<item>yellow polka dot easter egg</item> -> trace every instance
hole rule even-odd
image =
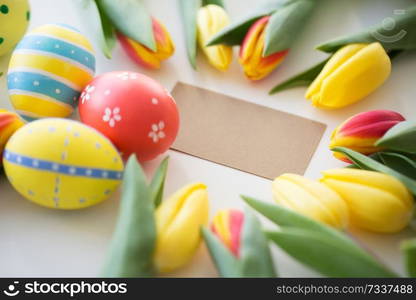
[[[118,186],[122,178],[123,162],[118,152],[109,140],[94,129],[76,121],[54,118],[48,118],[29,123],[18,130],[7,143],[3,156],[4,169],[8,179],[16,190],[27,199],[45,207],[61,209],[80,209],[94,205],[108,198]]]
[[[16,110],[25,120],[30,121],[45,117],[67,117],[72,113],[77,104],[80,93],[85,86],[92,80],[95,70],[95,59],[90,42],[76,29],[70,26],[62,24],[47,24],[36,28],[28,33],[18,44],[12,54],[9,66],[7,79],[9,96],[12,104]]]
[[[28,0],[0,0],[0,56],[1,56],[11,51],[22,37],[27,29],[30,17],[30,10]]]

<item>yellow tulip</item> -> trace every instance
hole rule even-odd
[[[270,16],[266,16],[259,19],[251,25],[240,47],[239,62],[243,68],[246,77],[252,80],[260,80],[269,74],[281,63],[288,53],[288,49],[275,53],[271,54],[267,56],[263,56],[263,52],[265,45],[265,41],[266,27],[270,19]]]
[[[152,25],[154,37],[156,44],[156,51],[153,51],[140,43],[131,39],[119,32],[117,32],[117,37],[121,44],[123,48],[126,52],[135,62],[144,67],[152,69],[159,69],[162,61],[167,59],[172,56],[175,50],[175,46],[171,38],[169,33],[164,25],[157,20],[152,17]]]
[[[305,97],[311,101],[314,106],[321,108],[332,109],[344,107],[354,103],[362,99],[382,85],[389,76],[391,71],[391,61],[381,44],[376,42],[371,44],[352,44],[345,46],[336,52],[330,59],[321,72],[307,90]]]
[[[335,192],[322,183],[305,178],[299,175],[291,174],[284,174],[274,179],[272,186],[274,200],[278,203],[299,213],[326,224],[343,230],[347,226],[349,217],[347,205],[341,197]]]
[[[221,6],[211,4],[200,8],[197,14],[197,33],[199,45],[207,57],[210,64],[219,70],[224,71],[228,69],[232,59],[232,48],[228,46],[222,45],[206,46],[207,42],[218,32],[230,23],[228,15]]]
[[[413,207],[413,198],[405,186],[397,179],[389,175],[377,172],[355,169],[344,168],[324,171],[321,182],[334,190],[344,199],[348,206],[350,211],[350,222],[360,228],[376,232],[385,233],[393,233],[401,230],[406,227],[411,219]]]
[[[200,183],[196,183],[187,186],[178,191],[165,201],[157,208],[156,213],[157,238],[155,256],[155,262],[157,269],[161,272],[170,272],[184,265],[191,259],[198,247],[201,241],[200,226],[208,224],[208,216],[209,212],[208,197],[206,186]]]

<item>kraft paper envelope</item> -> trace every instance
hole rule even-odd
[[[176,101],[180,112],[181,124],[177,139],[172,148],[179,151],[204,159],[263,177],[273,179],[283,173],[289,173],[303,174],[325,130],[326,125],[318,122],[237,99],[201,88],[182,83],[178,83],[173,89],[172,94]]]

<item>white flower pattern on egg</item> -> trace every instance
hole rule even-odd
[[[95,90],[95,86],[89,85],[87,85],[87,86],[84,90],[81,95],[81,103],[84,104],[84,102],[89,101],[91,99],[91,95],[94,90]]]
[[[108,122],[110,127],[115,127],[116,123],[117,122],[121,121],[122,118],[120,114],[120,108],[118,107],[113,108],[115,109],[109,109],[111,108],[107,107],[104,112],[103,118],[102,118],[104,122]]]
[[[151,130],[148,135],[153,141],[155,143],[156,143],[161,139],[165,138],[166,135],[165,134],[163,130],[165,127],[165,123],[162,121],[159,122],[159,123],[151,125]]]
[[[137,76],[137,74],[128,72],[122,72],[124,73],[117,74],[117,77],[123,80],[135,79],[139,78]]]

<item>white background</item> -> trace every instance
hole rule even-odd
[[[142,72],[158,80],[170,90],[177,81],[182,81],[276,109],[299,115],[326,123],[327,130],[305,174],[309,178],[319,178],[321,170],[342,166],[342,164],[334,159],[327,147],[330,133],[343,120],[358,112],[374,109],[392,109],[402,113],[409,119],[415,119],[416,71],[416,53],[407,54],[395,60],[391,76],[384,86],[360,103],[338,111],[324,111],[313,108],[303,97],[304,89],[300,88],[272,96],[268,96],[269,89],[277,83],[321,60],[326,55],[312,49],[315,45],[344,33],[350,33],[372,24],[393,13],[393,9],[402,9],[416,3],[411,0],[353,0],[347,1],[321,0],[317,10],[288,57],[278,70],[266,79],[259,82],[250,82],[243,77],[236,59],[227,73],[221,73],[210,67],[200,55],[198,62],[198,72],[193,71],[186,58],[183,32],[176,1],[168,0],[151,1],[145,1],[150,12],[167,26],[176,44],[176,54],[164,64],[161,70],[149,71],[134,65],[117,45],[113,59],[107,61],[95,44],[97,56],[97,74],[113,70],[130,70]],[[119,199],[118,194],[97,206],[79,211],[59,211],[42,208],[24,199],[13,190],[4,176],[0,176],[0,276],[97,276],[116,221]],[[201,181],[208,185],[212,217],[218,209],[228,207],[244,207],[239,195],[244,193],[271,202],[271,181],[170,150],[170,164],[166,186],[166,195],[190,182]],[[93,40],[71,0],[31,0],[31,28],[50,22],[66,23],[76,27]],[[403,274],[399,246],[401,240],[416,235],[408,230],[396,235],[381,235],[354,231],[353,234],[360,243],[394,270]],[[170,276],[216,276],[216,272],[207,254],[205,247],[201,247],[194,259],[188,266]],[[314,273],[294,261],[276,247],[272,246],[276,265],[281,276],[318,276]],[[225,0],[232,19],[252,9],[257,1]],[[0,80],[0,107],[11,108],[7,95],[5,75]],[[9,56],[0,57],[0,71],[5,72]],[[144,165],[149,175],[158,163],[159,159]]]

